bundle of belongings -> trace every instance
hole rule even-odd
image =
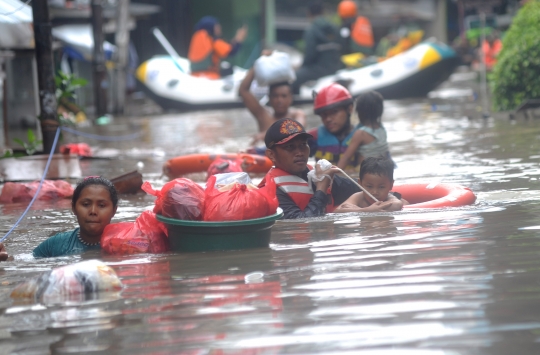
[[[177,178],[164,185],[161,190],[154,189],[148,181],[141,186],[145,192],[156,197],[155,204],[153,211],[145,211],[133,222],[112,223],[105,228],[101,241],[102,248],[108,253],[119,254],[146,253],[161,253],[167,251],[169,247],[166,225],[156,219],[156,213],[165,217],[182,220],[215,222],[247,220],[265,217],[276,213],[278,205],[275,183],[271,180],[262,188],[255,187],[248,174],[244,172],[233,172],[213,175],[209,178],[205,189],[200,185],[187,178]]]

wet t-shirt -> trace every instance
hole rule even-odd
[[[33,251],[33,255],[35,258],[54,257],[81,253],[88,250],[100,249],[100,245],[92,246],[86,246],[78,239],[77,235],[79,228],[73,230],[59,233],[47,239],[37,246]]]

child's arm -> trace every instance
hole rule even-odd
[[[390,202],[390,205],[387,211],[397,211],[401,210],[406,203],[403,202],[406,200],[399,199],[395,196],[393,194],[389,193],[386,202]]]
[[[337,167],[341,169],[345,169],[352,156],[353,156],[358,148],[363,142],[363,132],[365,132],[361,130],[357,130],[353,135],[353,136],[349,145],[347,149],[341,156],[337,165]]]
[[[362,192],[354,194],[345,201],[334,210],[334,213],[362,212],[381,212],[388,211],[392,204],[391,202],[387,201],[380,201],[373,204],[367,207],[360,207],[362,199]]]

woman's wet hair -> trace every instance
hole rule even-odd
[[[381,176],[385,176],[391,181],[393,181],[394,163],[391,159],[381,156],[377,157],[369,157],[363,160],[361,164],[360,171],[360,180],[361,182],[365,174],[372,174]]]
[[[79,181],[74,191],[72,199],[72,207],[74,208],[84,188],[88,186],[95,185],[99,185],[104,187],[108,190],[112,202],[114,207],[116,207],[118,203],[118,195],[116,189],[110,180],[104,178],[99,176],[91,176]]]
[[[371,91],[359,95],[356,100],[356,111],[361,122],[362,123],[375,123],[379,122],[384,110],[384,100],[381,94],[375,91]]]

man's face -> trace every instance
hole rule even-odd
[[[393,182],[386,176],[379,175],[375,174],[366,173],[360,181],[359,181],[361,185],[379,201],[387,201],[389,191],[393,188]],[[364,198],[366,202],[370,205],[376,202],[370,198],[367,194],[364,194]]]
[[[349,120],[349,116],[352,109],[352,104],[347,107],[341,107],[327,110],[321,113],[320,115],[323,124],[327,130],[331,133],[336,134],[341,132],[348,124]]]
[[[277,87],[276,87],[271,91],[270,96],[269,102],[274,111],[278,115],[285,115],[292,104],[293,98],[291,90],[288,85],[282,85]]]
[[[267,149],[266,152],[267,157],[271,159],[277,169],[279,168],[291,174],[297,175],[302,173],[306,168],[310,150],[305,136],[299,136],[301,137],[296,137],[284,144],[276,145],[271,149]]]

